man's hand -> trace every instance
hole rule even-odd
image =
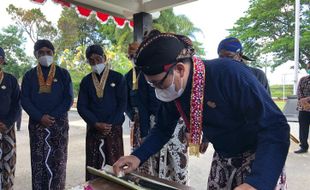
[[[99,123],[99,122],[95,124],[95,128],[99,131],[105,135],[109,134],[112,128],[112,124],[103,123]]]
[[[131,172],[138,168],[141,161],[135,156],[131,155],[129,156],[125,156],[121,157],[118,161],[115,162],[113,166],[113,170],[117,177],[121,172],[124,172],[126,174]]]
[[[301,98],[299,101],[301,106],[306,110],[310,109],[310,97],[305,97],[307,98]]]
[[[5,133],[5,132],[7,129],[6,125],[4,123],[0,122],[0,133]]]
[[[204,154],[206,151],[208,147],[209,143],[208,140],[207,142],[203,142],[200,144],[199,151],[201,154]]]
[[[50,126],[54,125],[55,121],[55,118],[50,116],[46,114],[41,118],[41,124],[45,126],[46,127],[52,127]]]
[[[257,190],[255,188],[250,185],[246,183],[244,183],[240,185],[233,189],[236,190]]]

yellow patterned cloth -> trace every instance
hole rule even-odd
[[[109,68],[109,64],[107,63],[105,70],[104,70],[102,75],[100,81],[98,79],[96,75],[96,73],[92,72],[92,77],[93,83],[95,87],[96,91],[96,94],[98,98],[102,98],[104,94],[104,90],[105,86],[109,73],[110,69]]]
[[[37,66],[37,73],[39,84],[39,93],[50,93],[51,91],[52,85],[54,78],[56,70],[56,68],[55,64],[52,64],[50,67],[50,68],[47,79],[45,81],[41,66],[39,63]]]
[[[0,68],[0,86],[2,82],[4,77],[4,73]]]

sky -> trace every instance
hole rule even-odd
[[[217,58],[217,46],[220,41],[229,35],[228,29],[232,28],[237,20],[244,15],[249,6],[249,0],[238,0],[238,2],[230,0],[199,0],[194,2],[176,7],[174,9],[175,14],[181,14],[185,15],[194,23],[195,27],[200,28],[202,33],[196,33],[196,39],[202,42],[205,49],[207,59]],[[13,4],[17,7],[21,7],[25,9],[37,8],[41,8],[42,12],[46,15],[48,20],[52,21],[55,26],[60,16],[62,8],[61,6],[54,3],[50,0],[47,0],[43,6],[38,4],[33,3],[28,0],[15,0]],[[293,84],[293,70],[289,68],[295,64],[292,62],[288,62],[279,67],[272,73],[270,69],[265,70],[270,84]],[[1,0],[0,13],[0,29],[7,26],[13,22],[5,10],[8,5],[12,3],[12,0]],[[32,55],[33,47],[33,43],[29,40],[25,47],[28,55]],[[299,77],[307,75],[305,71],[300,71]]]

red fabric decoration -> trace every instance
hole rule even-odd
[[[53,0],[54,2],[60,4],[65,7],[69,7],[72,5],[70,3],[66,2],[63,0]]]
[[[37,3],[41,3],[41,4],[45,3],[46,0],[30,0]]]
[[[122,18],[118,17],[114,17],[114,20],[117,24],[118,25],[121,27],[122,27],[126,24],[125,23],[126,20]]]
[[[100,12],[95,13],[97,14],[97,18],[104,23],[106,23],[108,21],[109,17],[109,15],[101,12]]]
[[[129,25],[132,29],[134,26],[134,22],[132,21],[130,21]]]
[[[100,12],[96,12],[97,17],[102,23],[106,23],[107,22],[109,18],[113,18],[117,26],[117,27],[121,27],[121,28],[125,26],[126,22],[128,22],[130,28],[133,28],[135,22],[127,20],[123,18],[110,16],[109,14],[104,13]],[[81,6],[76,6],[77,11],[80,15],[85,17],[89,17],[92,12],[92,10],[85,8]],[[72,5],[71,3],[67,2],[64,0],[52,0],[53,2],[61,5],[65,7],[71,7]],[[43,4],[47,1],[45,0],[29,0],[36,3]]]
[[[79,13],[83,16],[87,17],[91,14],[92,10],[84,8],[85,7],[77,6],[77,9]]]

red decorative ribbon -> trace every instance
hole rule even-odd
[[[196,57],[193,57],[193,69],[192,88],[191,92],[190,113],[190,118],[189,122],[188,119],[182,108],[180,103],[179,100],[175,100],[176,106],[182,117],[185,122],[187,128],[190,132],[189,153],[191,155],[199,156],[199,148],[201,140],[202,129],[203,115],[203,103],[204,99],[205,81],[205,66],[202,60]]]

